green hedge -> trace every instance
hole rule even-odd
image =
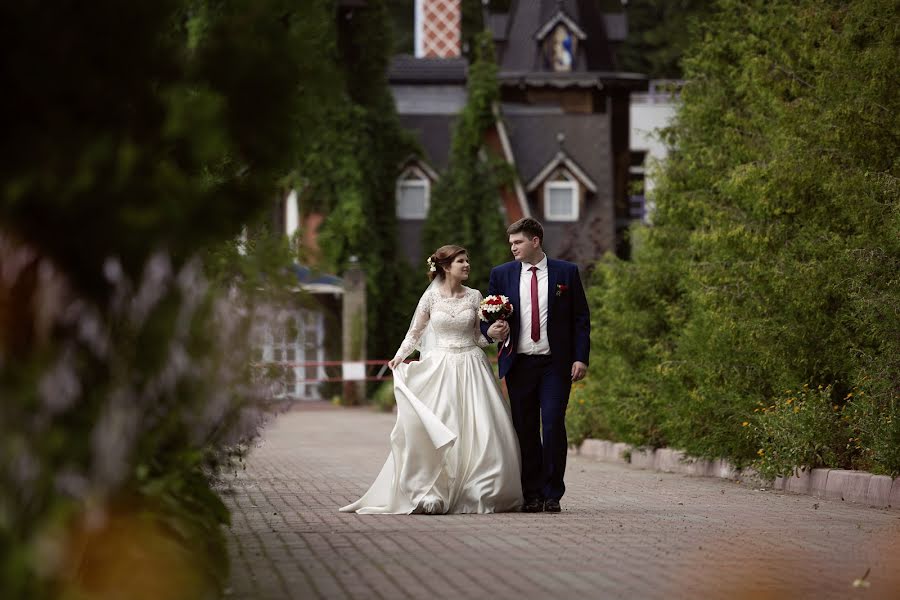
[[[0,7],[7,34],[0,41],[5,68],[4,111],[0,112],[0,265],[0,596],[7,598],[195,598],[215,596],[226,585],[228,561],[223,526],[229,519],[218,485],[255,435],[268,389],[250,365],[251,330],[265,315],[257,309],[278,296],[258,291],[279,286],[290,258],[286,241],[251,230],[248,255],[239,254],[232,240],[270,208],[281,183],[315,135],[329,100],[339,93],[334,75],[337,18],[334,0],[313,0],[301,8],[288,0],[164,0],[148,3],[121,3],[103,0],[82,5],[21,2]]]
[[[652,225],[633,229],[633,261],[606,258],[598,265],[589,295],[594,319],[592,364],[587,382],[575,390],[568,420],[573,443],[597,435],[646,446],[673,446],[703,457],[724,457],[772,476],[807,467],[859,468],[895,475],[900,473],[900,213],[900,99],[895,91],[900,88],[900,6],[891,0],[862,0],[857,2],[721,0],[715,15],[702,25],[684,63],[687,82],[676,122],[665,135],[673,151],[660,173]]]

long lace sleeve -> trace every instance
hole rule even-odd
[[[472,295],[475,308],[476,316],[473,335],[474,335],[474,341],[479,347],[483,348],[489,346],[492,342],[488,340],[482,332],[480,326],[480,305],[483,299],[483,296],[480,291],[476,289]]]
[[[409,329],[395,356],[404,359],[412,353],[428,325],[430,318],[432,299],[432,294],[427,290],[420,300],[417,307]]]

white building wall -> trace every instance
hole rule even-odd
[[[660,130],[670,125],[675,117],[678,106],[678,97],[667,90],[659,90],[663,85],[675,83],[677,88],[678,82],[651,82],[649,93],[632,95],[630,106],[630,150],[645,152],[644,168],[644,195],[646,199],[645,221],[652,212],[653,204],[652,197],[655,186],[654,171],[667,156],[668,151],[660,136]]]
[[[630,148],[634,151],[646,151],[645,168],[665,159],[667,155],[667,149],[659,137],[659,131],[670,124],[675,115],[677,104],[673,102],[659,103],[636,102],[633,98],[630,108]],[[648,177],[645,186],[645,192],[649,194],[653,188],[652,178]]]

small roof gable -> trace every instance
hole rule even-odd
[[[627,36],[627,19],[620,6],[615,2],[600,2],[596,0],[513,0],[508,15],[503,39],[505,43],[501,53],[500,72],[533,72],[546,70],[539,41],[551,32],[557,23],[564,22],[580,40],[572,71],[616,71],[614,46]],[[498,32],[494,29],[496,40]]]
[[[587,35],[571,17],[564,11],[561,5],[553,16],[542,25],[534,35],[534,38],[539,41],[543,40],[553,29],[557,24],[562,23],[580,40],[585,40]]]
[[[532,111],[520,112],[504,105],[501,109],[520,182],[531,183],[550,164],[557,160],[561,151],[576,168],[582,171],[586,185],[590,181],[600,193],[611,191],[612,174],[610,168],[611,160],[610,133],[607,119],[599,118],[595,115],[543,113]],[[576,175],[575,169],[567,166]],[[560,135],[563,139],[561,146],[559,139]]]
[[[573,159],[561,149],[554,158],[543,167],[527,184],[525,188],[528,193],[532,192],[540,185],[559,167],[564,167],[590,191],[596,193],[597,189],[597,185]]]
[[[416,168],[425,174],[432,182],[436,182],[441,177],[428,162],[424,159],[415,155],[411,155],[400,165],[400,174],[401,176],[412,169]]]

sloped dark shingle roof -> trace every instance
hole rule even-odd
[[[492,33],[494,41],[505,41],[507,38],[507,29],[509,21],[509,16],[506,14],[491,14],[489,16],[488,27]]]
[[[503,118],[506,127],[520,180],[524,184],[530,181],[550,162],[555,159],[560,149],[558,135],[563,134],[562,150],[595,182],[600,193],[608,194],[611,189],[611,159],[609,155],[610,134],[607,120],[597,115],[561,114],[505,114]]]
[[[392,60],[388,73],[388,78],[391,83],[414,83],[425,84],[430,83],[439,84],[466,83],[469,62],[464,58],[419,58],[409,55],[397,55]]]
[[[509,14],[505,47],[500,66],[500,72],[510,71],[521,72],[546,70],[534,35],[561,10],[586,33],[587,39],[578,45],[574,71],[608,71],[616,70],[608,40],[621,41],[627,33],[627,22],[621,13],[605,13],[595,0],[515,0]]]
[[[456,117],[452,115],[438,115],[409,114],[398,116],[403,128],[415,135],[425,153],[425,159],[431,167],[440,172],[444,171],[448,165],[453,129]]]

